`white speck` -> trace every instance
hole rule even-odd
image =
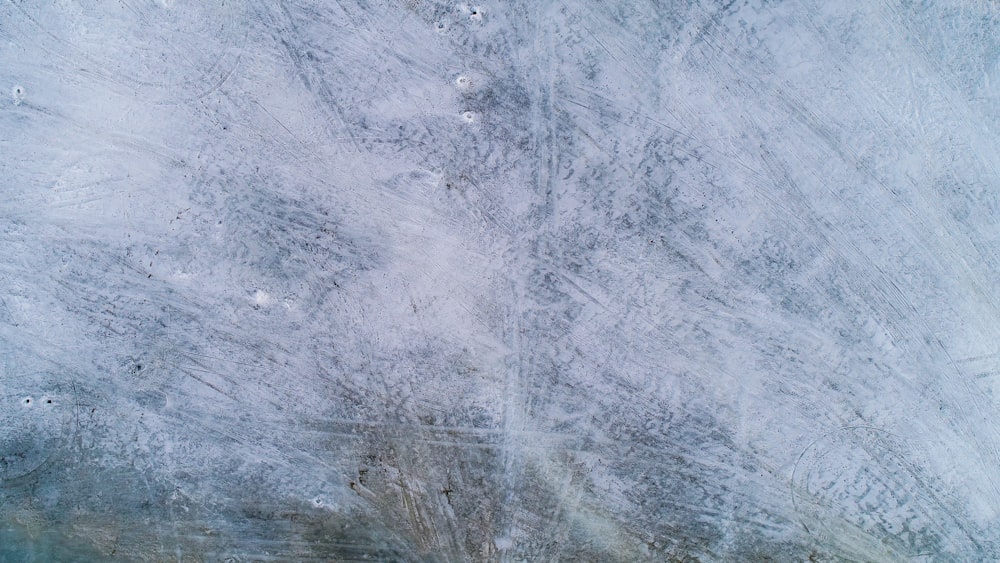
[[[260,306],[268,306],[272,301],[271,296],[267,293],[261,290],[257,290],[254,295],[254,301],[255,305]]]
[[[463,120],[464,120],[468,123],[475,123],[477,120],[477,116],[475,112],[471,111],[465,111],[462,115]]]

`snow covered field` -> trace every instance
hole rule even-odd
[[[0,6],[0,560],[297,561],[981,560],[1000,557],[1000,7],[988,0],[783,2],[510,1],[476,5],[428,0],[209,0],[1,1]]]

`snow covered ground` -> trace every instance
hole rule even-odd
[[[1000,11],[989,1],[768,2],[522,1],[464,4],[426,0],[133,0],[91,2],[2,0],[0,9],[0,560],[303,561],[374,559],[407,561],[868,560],[978,560],[1000,558]]]

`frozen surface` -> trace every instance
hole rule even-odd
[[[1000,16],[993,1],[489,2],[476,6],[420,0],[123,0],[119,2],[1,0],[0,28],[0,560],[313,561],[368,559],[411,561],[518,560],[976,560],[1000,558]]]

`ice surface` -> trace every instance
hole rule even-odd
[[[1000,90],[1000,11],[993,2],[617,2],[485,2],[478,5],[416,0],[134,0],[97,2],[0,1],[0,560],[300,561],[977,560],[1000,558]]]

